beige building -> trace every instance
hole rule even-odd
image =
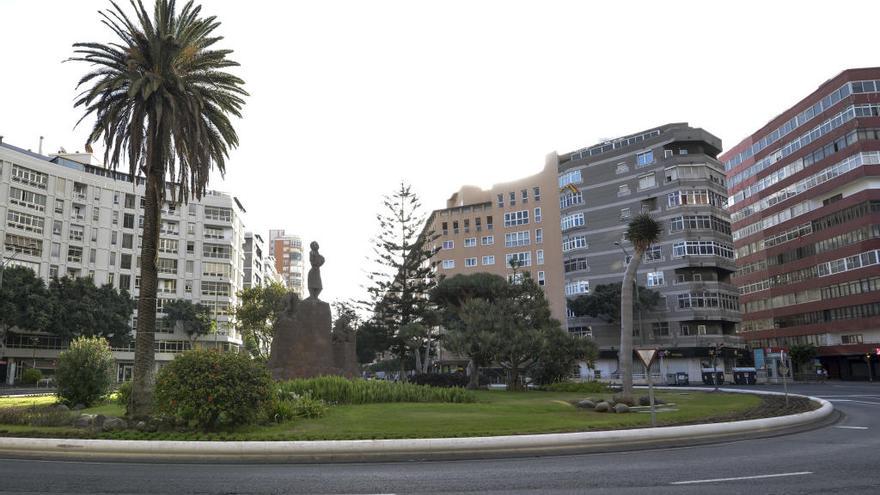
[[[563,283],[558,179],[556,164],[548,162],[541,173],[522,179],[495,185],[486,190],[473,186],[464,186],[447,200],[447,208],[433,211],[426,223],[426,229],[439,236],[435,242],[438,250],[434,260],[438,276],[484,272],[497,274],[511,279],[514,275],[509,263],[511,258],[516,258],[522,266],[519,270],[528,272],[544,289],[554,317],[564,324],[566,320],[566,305],[563,289]]]

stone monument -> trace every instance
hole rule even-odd
[[[318,299],[322,287],[320,269],[325,260],[318,252],[319,246],[317,242],[312,242],[309,256],[311,267],[308,273],[308,286],[309,298],[298,302],[295,295],[289,295],[285,310],[275,323],[273,340],[268,365],[274,379],[281,380],[340,374],[340,369],[334,364],[334,351],[331,342],[331,313],[329,304]]]

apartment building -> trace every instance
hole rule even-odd
[[[135,183],[127,174],[106,170],[89,154],[79,153],[44,156],[0,142],[0,236],[5,256],[15,256],[11,264],[29,267],[46,280],[59,276],[92,277],[97,285],[108,283],[137,297],[139,290],[140,247],[143,216],[144,181],[139,177]],[[241,337],[231,323],[231,313],[244,282],[244,209],[238,199],[228,194],[211,191],[200,200],[184,205],[167,203],[163,206],[159,240],[156,357],[158,367],[191,346],[188,337],[163,323],[163,305],[170,300],[187,299],[207,305],[212,309],[219,331],[203,338],[203,346],[233,349],[241,347]],[[53,335],[24,336],[12,333],[7,339],[6,380],[11,382],[21,371],[20,361],[34,359],[38,368],[54,369],[54,359],[68,344]],[[113,349],[120,381],[130,378],[134,356],[133,346]],[[131,325],[136,328],[136,314]]]
[[[540,173],[520,180],[494,185],[488,189],[465,185],[447,200],[446,208],[433,211],[426,221],[425,232],[433,231],[438,237],[434,242],[439,250],[432,261],[436,267],[438,276],[484,272],[492,273],[511,279],[515,275],[509,260],[516,259],[519,265],[518,272],[526,272],[543,287],[549,301],[553,316],[563,322],[565,318],[565,300],[561,297],[562,291],[560,235],[558,227],[559,217],[555,165],[549,163]]]
[[[780,350],[800,343],[817,345],[821,362],[831,377],[846,379],[867,379],[880,373],[876,348],[880,347],[880,203],[880,68],[844,70],[721,156],[728,178],[733,234],[738,269],[735,277],[744,310],[742,334],[754,350],[758,367],[774,360]],[[776,366],[770,365],[767,372],[777,374]]]
[[[269,254],[274,257],[276,270],[287,287],[298,294],[301,298],[305,298],[305,273],[304,264],[305,252],[301,236],[286,234],[283,229],[269,230]]]
[[[665,378],[667,373],[686,372],[692,381],[701,380],[701,369],[710,363],[710,353],[719,343],[726,346],[718,369],[732,369],[741,357],[743,345],[735,330],[740,318],[738,293],[730,278],[735,269],[729,217],[724,207],[727,201],[724,168],[717,158],[722,146],[719,138],[702,129],[690,127],[687,123],[672,123],[563,154],[551,154],[548,160],[558,171],[563,283],[565,298],[575,298],[602,284],[620,284],[633,247],[623,237],[631,217],[645,211],[664,225],[660,240],[648,250],[637,272],[637,283],[661,294],[661,304],[653,311],[634,314],[634,346],[662,349],[659,367],[652,370]],[[594,338],[601,351],[594,373],[600,378],[617,377],[620,326],[597,318],[570,316],[567,320],[569,332]],[[644,368],[636,362],[633,373],[643,376]]]

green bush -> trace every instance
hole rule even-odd
[[[21,381],[25,384],[35,384],[44,377],[42,373],[39,369],[30,368],[23,371]]]
[[[127,408],[130,401],[132,390],[132,382],[128,381],[123,383],[117,388],[115,400],[117,404]]]
[[[597,393],[606,393],[611,391],[605,384],[598,382],[592,381],[590,382],[559,382],[550,384],[543,387],[544,390],[555,392],[566,392],[592,394]]]
[[[38,426],[69,426],[71,423],[75,414],[65,410],[60,410],[53,406],[45,405],[39,406],[14,407],[8,407],[0,408],[0,424],[9,425]]]
[[[59,355],[55,378],[57,383],[57,394],[61,402],[71,406],[78,404],[82,404],[88,407],[108,394],[112,383],[114,362],[108,343],[105,339],[98,337],[80,337],[71,342],[69,349]]]
[[[303,396],[307,395],[330,404],[356,404],[402,402],[440,402],[461,403],[476,402],[476,396],[471,392],[461,388],[438,388],[407,383],[356,379],[352,380],[335,376],[324,376],[310,379],[298,379],[280,383],[279,386],[282,393]]]
[[[198,428],[209,429],[252,423],[264,417],[268,408],[272,406],[273,392],[272,382],[269,372],[265,366],[252,360],[245,354],[220,352],[205,350],[194,350],[183,353],[161,370],[157,376],[154,396],[156,412],[163,417]]]
[[[290,420],[296,418],[318,418],[324,416],[329,408],[323,400],[312,398],[309,394],[300,396],[295,394],[289,394],[285,397],[283,393],[279,393],[279,397],[275,402],[269,412],[270,419],[279,422]]]

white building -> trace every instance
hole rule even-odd
[[[245,258],[243,287],[248,288],[258,286],[267,286],[274,282],[284,284],[284,280],[277,271],[275,257],[271,255],[267,252],[265,243],[261,235],[250,232],[246,232],[243,248]]]
[[[92,277],[97,285],[109,283],[118,288],[125,288],[136,298],[138,294],[144,186],[142,177],[135,185],[127,174],[106,170],[89,154],[61,154],[47,157],[0,142],[0,233],[6,257],[16,254],[12,264],[30,267],[44,279],[67,275]],[[159,242],[157,314],[161,319],[163,303],[177,299],[187,299],[212,307],[218,331],[201,339],[203,346],[236,349],[243,344],[231,321],[237,293],[244,285],[244,209],[238,199],[230,195],[211,191],[200,200],[181,205],[166,203],[163,208]],[[21,374],[21,361],[46,369],[54,368],[54,359],[68,344],[55,336],[43,335],[36,339],[8,338],[6,356],[0,356],[0,376],[5,366],[7,381]],[[156,332],[156,360],[159,367],[190,346],[187,334],[169,328],[158,320]],[[113,349],[118,365],[118,380],[130,379],[134,355],[131,347]],[[131,325],[136,328],[136,314]]]

